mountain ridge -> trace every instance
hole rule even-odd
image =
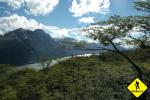
[[[68,41],[73,44],[69,44],[65,43],[66,39],[65,38],[60,40],[54,39],[48,34],[43,31],[44,30],[39,29],[33,30],[35,31],[26,30],[22,28],[20,28],[13,31],[8,32],[2,36],[0,36],[0,63],[3,64],[7,64],[22,65],[31,63],[35,63],[44,58],[55,58],[67,56],[82,54],[88,53],[92,53],[91,51],[87,51],[79,50],[74,49],[74,45],[75,41],[71,39]],[[63,48],[60,46],[64,45],[65,47]]]

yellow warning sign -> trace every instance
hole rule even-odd
[[[147,86],[138,78],[137,78],[128,86],[128,90],[132,92],[136,97],[138,97],[144,92],[147,90]]]

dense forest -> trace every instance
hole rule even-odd
[[[126,59],[123,58],[119,55],[115,53],[111,53],[105,52],[97,56],[85,57],[74,57],[68,60],[60,62],[52,67],[50,68],[45,68],[37,71],[33,69],[21,69],[16,70],[17,68],[13,66],[9,65],[0,65],[0,100],[136,100],[136,98],[127,90],[127,86],[134,80],[137,75],[134,70],[131,66]],[[150,73],[150,53],[149,55],[150,50],[136,49],[138,50],[124,51],[125,55],[126,54],[134,60],[148,76]],[[147,100],[150,99],[149,93],[147,96]]]

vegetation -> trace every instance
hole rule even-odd
[[[97,40],[104,45],[112,45],[114,49],[110,49],[102,47],[100,47],[96,50],[105,50],[109,51],[114,52],[121,55],[124,58],[131,64],[131,67],[134,67],[134,71],[137,73],[138,77],[148,85],[148,87],[150,86],[149,83],[149,79],[150,77],[145,74],[142,70],[137,63],[136,63],[129,57],[127,55],[117,48],[117,45],[130,45],[134,46],[138,48],[145,49],[150,49],[150,19],[149,15],[150,7],[150,1],[148,0],[140,1],[135,2],[135,8],[138,10],[142,11],[147,15],[143,16],[144,15],[138,16],[132,16],[122,17],[117,15],[111,16],[108,20],[104,21],[101,21],[96,23],[91,26],[91,25],[86,28],[85,28],[81,30],[89,34],[89,36],[95,40]],[[146,91],[140,100],[146,100],[147,93]],[[139,33],[139,34],[135,36],[133,33]]]
[[[81,30],[89,34],[89,36],[95,40],[97,40],[104,45],[112,45],[114,49],[115,50],[105,48],[100,46],[98,50],[107,50],[113,52],[115,52],[119,54],[123,57],[127,59],[130,63],[136,70],[141,79],[144,74],[144,72],[142,72],[138,65],[132,61],[129,57],[120,51],[117,47],[117,45],[131,45],[139,48],[146,49],[150,49],[150,26],[149,7],[150,2],[149,0],[145,0],[143,1],[139,1],[135,2],[135,8],[144,12],[148,12],[148,16],[133,16],[121,17],[117,15],[111,16],[108,20],[104,21],[100,21],[96,23],[91,26],[91,25],[86,28],[85,28]],[[136,32],[140,32],[139,34],[135,36],[133,33],[138,33]]]
[[[0,65],[0,100],[136,100],[132,94],[127,90],[127,86],[133,81],[137,74],[129,67],[130,65],[127,60],[123,58],[119,55],[116,55],[116,53],[109,53],[105,52],[98,56],[84,57],[75,57],[65,61],[59,63],[50,68],[45,68],[45,70],[40,70],[36,71],[33,69],[25,69],[13,70],[14,68],[9,65]],[[124,52],[124,53],[131,57],[135,62],[139,64],[144,72],[148,75],[150,72],[150,61],[149,56],[150,58],[149,50],[140,50]],[[150,95],[148,95],[146,99],[150,99]]]
[[[96,25],[82,30],[88,32],[93,39],[98,40],[104,45],[112,45],[115,49],[110,49],[102,47],[97,50],[102,50],[113,51],[110,53],[104,52],[97,56],[85,57],[75,57],[71,59],[61,62],[51,68],[46,67],[51,63],[44,59],[42,63],[43,69],[37,71],[33,69],[25,69],[17,70],[13,68],[9,65],[0,65],[0,100],[150,100],[150,94],[148,94],[149,90],[137,99],[127,90],[127,86],[135,79],[133,78],[139,77],[149,86],[150,82],[149,77],[150,79],[150,53],[149,55],[150,49],[150,31],[149,24],[150,26],[149,16],[135,16],[121,17],[116,15],[111,17],[106,21],[103,21],[93,24]],[[145,0],[143,1],[135,2],[135,8],[149,14],[149,0]],[[130,51],[122,51],[117,48],[117,45],[126,45],[128,44],[136,46],[138,49]],[[129,32],[134,31],[135,27],[139,29],[135,31],[144,33],[144,35],[139,38],[136,38]],[[80,43],[75,45],[80,48]],[[116,42],[117,39],[121,40],[120,42]]]
[[[150,12],[150,1],[148,0],[142,0],[144,1],[139,0],[135,2],[133,3],[135,3],[135,7],[136,9],[141,11]]]

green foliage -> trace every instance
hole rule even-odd
[[[36,71],[32,69],[26,69],[14,70],[14,68],[11,72],[7,65],[1,65],[0,67],[6,70],[1,70],[0,87],[0,100],[113,100],[128,100],[133,97],[127,89],[127,85],[129,84],[122,84],[125,83],[130,83],[136,77],[136,73],[129,67],[130,65],[127,61],[120,56],[113,53],[109,53],[105,52],[105,53],[98,55],[100,56],[82,57],[74,57],[74,58],[63,61],[52,67],[46,69],[46,72],[43,72],[43,70]],[[146,74],[150,73],[150,67],[149,50],[135,50],[137,51],[133,51],[123,52],[125,53],[141,65],[142,69],[146,72]],[[102,58],[105,57],[105,59]]]
[[[133,3],[135,3],[135,7],[136,9],[141,11],[150,12],[150,0],[139,0],[135,2]]]
[[[16,95],[16,91],[12,88],[14,87],[8,86],[6,85],[3,90],[0,91],[0,96],[1,100],[18,100],[17,96]]]
[[[127,85],[129,85],[137,75],[134,71],[133,67],[129,63],[129,62],[120,55],[113,53],[104,52],[97,56],[85,57],[75,57],[71,59],[63,61],[50,68],[44,68],[50,63],[43,59],[43,64],[44,71],[42,70],[37,71],[33,69],[24,69],[18,70],[9,65],[0,65],[0,100],[130,100],[134,98],[127,89]],[[121,17],[116,15],[111,17],[106,21],[102,21],[95,24],[97,26],[86,29],[83,31],[88,31],[93,39],[98,39],[102,44],[106,45],[113,44],[115,39],[120,39],[124,40],[124,37],[126,37],[128,32],[134,27],[139,26],[145,30],[140,31],[143,32],[147,35],[145,35],[139,39],[128,36],[133,40],[129,42],[129,39],[125,40],[125,43],[129,44],[133,44],[139,46],[149,46],[149,42],[150,35],[148,35],[150,30],[149,26],[150,26],[149,16],[135,16]],[[146,75],[150,75],[150,49],[138,49],[134,51],[124,51],[123,53],[131,58],[134,62],[138,64],[142,70]],[[135,1],[137,9],[149,12],[149,0],[136,2]],[[83,47],[84,42],[75,44],[75,47]],[[147,99],[150,99],[150,95],[148,95]],[[66,43],[70,43],[68,40]]]
[[[95,40],[99,40],[103,45],[112,45],[112,41],[114,44],[121,45],[133,45],[142,48],[150,48],[150,17],[148,16],[132,16],[122,17],[118,15],[113,15],[115,16],[111,16],[108,20],[104,21],[101,21],[94,24],[91,25],[93,26],[90,26],[82,30],[84,31],[90,34],[88,35]],[[136,37],[133,33],[135,32],[139,32],[142,34]],[[116,40],[121,40],[118,42],[116,42]]]
[[[147,14],[139,16],[130,16],[122,17],[118,15],[110,16],[110,18],[109,19],[105,21],[101,21],[94,24],[91,25],[93,26],[90,26],[82,30],[84,31],[88,33],[89,33],[90,37],[94,39],[94,40],[98,40],[104,45],[112,45],[112,43],[120,45],[124,44],[129,45],[129,44],[132,45],[145,49],[145,48],[149,48],[150,50],[150,18],[149,14],[150,10],[150,0],[140,0],[135,2],[134,1],[136,9],[143,11],[143,12]],[[142,34],[138,36],[134,36],[133,32],[139,32]],[[120,42],[115,43],[117,42],[114,40],[119,40]],[[146,13],[147,12],[149,13]]]

